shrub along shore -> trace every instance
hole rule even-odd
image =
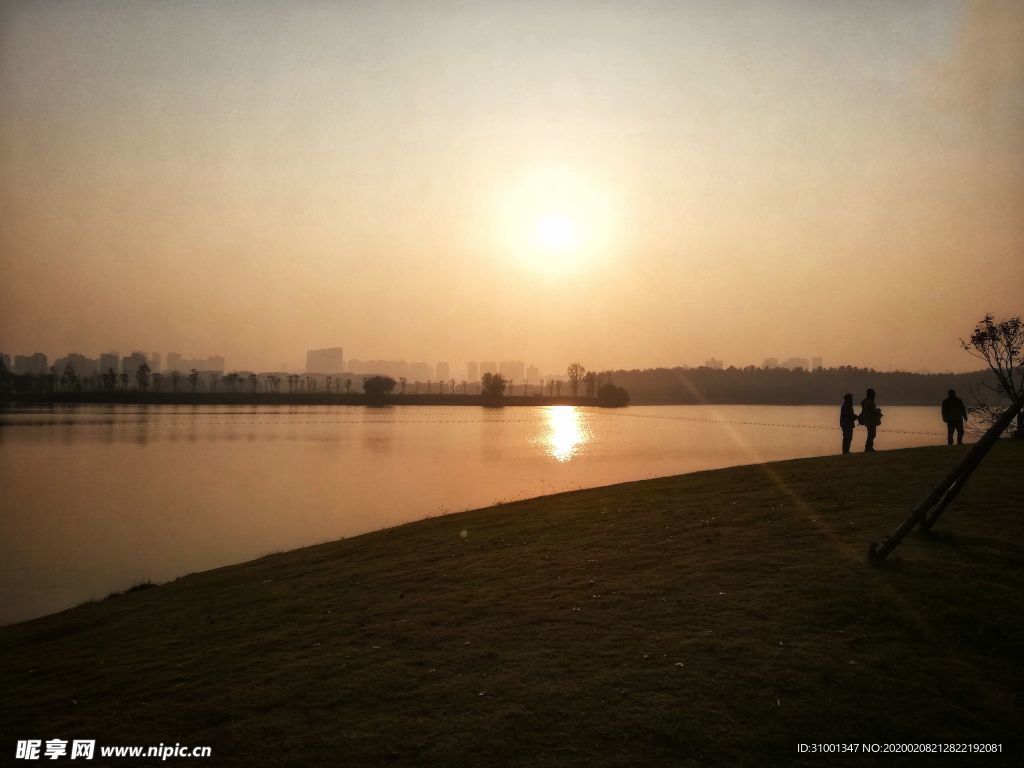
[[[572,492],[441,517],[193,575],[0,629],[0,747],[12,756],[16,739],[96,739],[98,744],[210,745],[213,759],[180,761],[190,765],[529,766],[1019,765],[1024,723],[1024,518],[1019,488],[1024,444],[1001,440],[930,535],[913,534],[882,564],[867,561],[868,542],[884,537],[961,456],[963,449],[936,447],[810,459],[728,469]],[[1000,753],[919,755],[801,754],[797,744],[1000,744]]]

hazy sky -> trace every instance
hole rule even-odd
[[[522,359],[551,371],[575,359],[592,368],[698,364],[713,355],[738,366],[778,357],[822,355],[827,363],[960,370],[976,367],[956,343],[985,312],[1020,314],[1024,304],[1024,3],[912,1],[500,2],[91,2],[3,2],[0,6],[0,347],[6,353],[133,350],[226,355],[230,368],[300,367],[307,348],[343,345],[347,357],[421,360]]]

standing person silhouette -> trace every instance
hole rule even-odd
[[[865,399],[861,401],[861,412],[858,417],[861,424],[867,428],[867,437],[865,445],[865,452],[875,452],[874,443],[877,427],[881,424],[882,414],[881,409],[877,407],[875,400],[875,391],[871,388],[867,389]]]
[[[842,454],[849,454],[853,436],[854,429],[857,421],[857,416],[854,409],[852,392],[844,395],[840,416],[840,425],[842,432]]]
[[[949,389],[947,398],[942,401],[941,410],[943,420],[947,425],[947,445],[952,445],[954,432],[957,434],[957,444],[962,446],[964,434],[964,424],[968,417],[967,410],[962,400],[956,396],[955,390]]]

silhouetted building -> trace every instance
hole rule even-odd
[[[144,353],[136,351],[129,356],[123,357],[121,363],[121,373],[127,373],[131,382],[134,383],[136,374],[143,364],[149,365]]]
[[[161,357],[160,353],[155,352],[151,354],[149,362],[151,370],[154,373],[162,371],[161,364]]]
[[[497,364],[493,361],[484,361],[480,363],[480,368],[479,373],[481,377],[488,372],[493,374],[498,372]]]
[[[99,357],[99,367],[100,373],[106,373],[112,369],[115,373],[120,373],[120,357],[118,352],[109,352],[107,353],[101,353]]]
[[[713,357],[704,363],[704,366],[711,369],[722,370],[724,366],[724,362]]]
[[[205,358],[183,358],[178,352],[168,352],[165,372],[172,372],[176,370],[183,374],[193,369],[201,372],[218,373],[223,373],[225,369],[225,357],[216,355]]]
[[[781,367],[791,370],[799,368],[806,370],[809,370],[810,366],[809,360],[805,358],[795,357],[790,357],[782,363]]]
[[[28,356],[15,355],[14,360],[14,372],[21,375],[28,374],[45,374],[48,370],[48,360],[45,354],[38,352]]]
[[[509,380],[513,380],[520,383],[525,377],[525,365],[523,361],[500,361],[498,372],[504,377]]]
[[[479,367],[477,362],[473,361],[467,364],[467,382],[477,382],[480,378]]]
[[[819,356],[817,357],[811,357],[811,370],[816,370],[823,367],[823,358]]]
[[[450,365],[446,362],[438,362],[435,368],[435,372],[437,380],[447,381],[450,377]]]
[[[538,368],[532,365],[526,368],[525,376],[527,383],[538,383],[540,378],[540,372]]]
[[[306,351],[306,373],[338,374],[345,371],[343,348],[338,347]]]
[[[75,375],[81,378],[88,377],[97,372],[99,364],[97,359],[88,358],[83,355],[76,353],[69,353],[67,356],[59,358],[54,362],[54,367],[58,375],[63,375],[69,366]]]
[[[770,357],[765,359],[762,367],[766,369],[779,368],[779,363],[778,358]]]

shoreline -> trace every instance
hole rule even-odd
[[[123,392],[30,393],[13,393],[0,403],[29,404],[75,404],[180,405],[338,405],[374,407],[385,407],[395,405],[433,405],[490,407],[567,405],[600,407],[595,398],[564,396],[506,396],[496,403],[487,403],[480,395],[404,394],[390,394],[381,402],[370,402],[364,394],[320,393],[223,393],[147,392],[127,391]]]
[[[270,558],[291,555],[308,550],[390,533],[409,527],[466,515],[484,514],[500,508],[539,503],[553,503],[562,497],[606,491],[615,492],[632,487],[697,477],[707,477],[740,471],[757,470],[771,475],[773,468],[796,463],[819,462],[839,460],[847,462],[860,456],[865,461],[877,461],[873,456],[862,451],[854,451],[846,457],[835,453],[715,467],[687,472],[574,488],[499,502],[490,505],[431,515],[380,528],[375,528],[351,535],[303,545],[290,549],[277,551],[176,576],[162,582],[146,582],[146,588],[173,583],[181,579],[244,566]],[[0,625],[0,631],[24,623],[47,619],[78,608],[131,592],[136,585],[126,585],[122,591],[116,591],[103,598],[90,598],[82,603],[30,618]],[[963,458],[959,450],[954,454],[951,446],[934,445],[879,449],[873,453],[881,456],[924,451],[946,452],[957,458]],[[968,449],[974,444],[966,441],[962,447]],[[1000,440],[1009,444],[1013,441]]]
[[[520,395],[504,396],[499,403],[486,403],[480,395],[443,394],[391,394],[383,402],[371,403],[363,394],[313,393],[234,393],[148,392],[126,391],[128,392],[10,393],[0,400],[0,406],[9,405],[247,405],[255,406],[276,405],[337,405],[373,407],[403,406],[471,406],[492,408],[507,407],[567,406],[605,408],[595,398],[566,396]],[[842,398],[834,402],[818,399],[767,402],[763,400],[687,401],[632,399],[627,406],[725,406],[834,407],[838,410]],[[932,401],[885,401],[884,406],[934,407],[938,411],[939,405]]]
[[[1003,751],[985,763],[1012,765],[1024,738],[1018,689],[1024,678],[1019,636],[1024,630],[1024,521],[1012,494],[1024,445],[1001,440],[931,536],[913,535],[883,564],[868,562],[866,544],[887,534],[960,455],[941,446],[757,464],[577,490],[431,518],[193,574],[0,628],[0,732],[12,738],[91,738],[102,744],[209,744],[215,765],[274,766],[285,748],[292,765],[334,765],[339,754],[358,766],[508,764],[615,766],[625,764],[733,766],[756,754],[767,765],[791,764],[797,742],[1000,743]],[[959,756],[933,755],[932,765],[959,764]],[[854,754],[828,763],[857,765]]]
[[[497,503],[437,514],[431,514],[401,523],[362,531],[354,534],[315,542],[284,550],[272,550],[267,553],[173,576],[164,581],[151,582],[146,580],[146,586],[156,586],[172,583],[182,578],[237,567],[278,555],[287,555],[322,546],[346,542],[354,542],[363,537],[368,537],[439,519],[488,512],[497,508],[521,504],[544,503],[555,503],[561,497],[590,492],[624,490],[628,487],[671,480],[756,469],[761,471],[772,472],[771,468],[792,463],[836,459],[841,457],[834,453],[712,467],[686,472],[639,478],[573,488],[520,498],[515,498]],[[105,597],[91,597],[81,602],[43,614],[7,623],[0,622],[0,629],[46,618],[89,604],[101,601],[130,592],[136,585],[126,584],[119,590],[115,590]],[[878,449],[877,454],[897,454],[907,451],[938,449],[939,445]],[[867,456],[861,451],[854,451],[851,456]]]

